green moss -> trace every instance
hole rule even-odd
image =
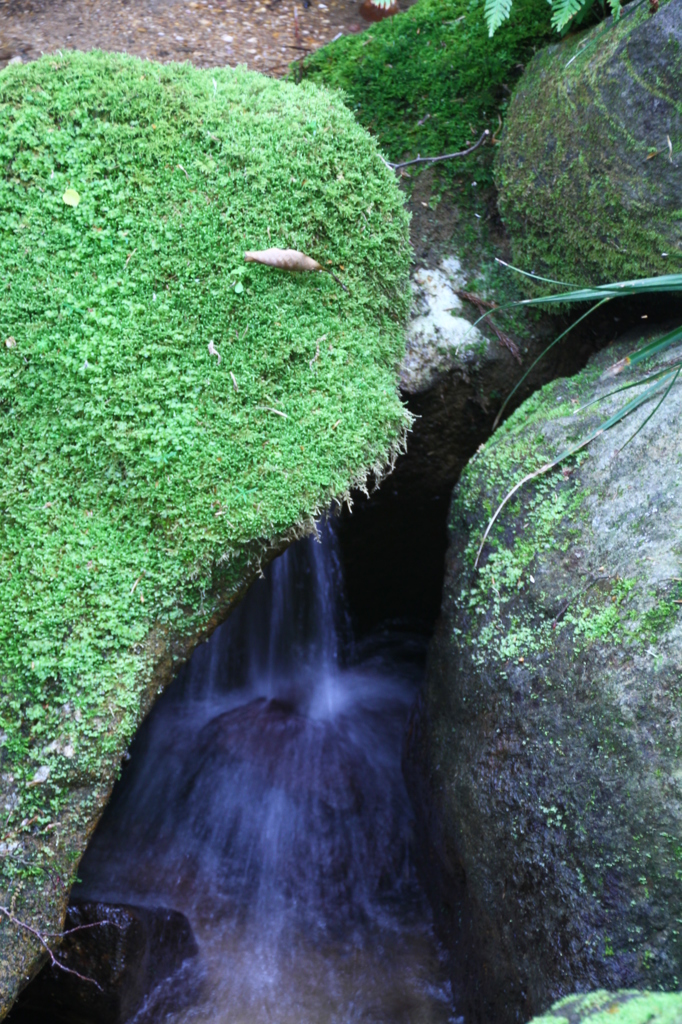
[[[370,130],[395,163],[409,155],[436,155],[462,149],[479,137],[485,128],[498,133],[511,87],[523,64],[550,34],[550,12],[545,0],[532,0],[514,5],[510,19],[490,40],[483,16],[483,0],[420,0],[406,12],[381,22],[360,35],[343,37],[297,64],[291,73],[344,91],[347,102],[362,124]],[[475,201],[478,193],[492,181],[492,147],[485,147],[468,158],[444,163],[441,170],[450,185],[456,180],[462,197]]]
[[[199,70],[95,52],[47,58],[0,73],[0,364],[2,499],[0,550],[0,752],[10,812],[2,811],[5,830],[18,838],[49,824],[76,787],[84,833],[98,804],[88,786],[106,783],[140,718],[144,692],[154,688],[159,636],[184,637],[210,621],[217,589],[234,594],[250,576],[270,543],[292,533],[399,447],[407,422],[396,388],[395,370],[402,354],[409,248],[402,199],[375,146],[339,100],[308,85],[298,88],[238,69]],[[243,251],[273,245],[302,249],[343,277],[348,293],[325,274],[294,275],[243,263]],[[53,852],[39,842],[2,857],[4,874],[30,876]],[[76,208],[62,201],[68,187],[81,196]]]
[[[678,581],[673,581],[674,585],[668,597],[660,600],[656,594],[656,603],[644,615],[642,623],[642,633],[652,639],[656,639],[669,630],[671,626],[682,614],[682,584]]]
[[[534,1018],[531,1024],[678,1024],[682,1019],[682,995],[675,993],[625,991],[615,992],[598,991],[584,995],[572,995],[556,1003],[547,1014]]]

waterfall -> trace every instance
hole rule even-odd
[[[177,908],[189,918],[200,948],[200,967],[193,966],[191,1002],[153,993],[135,1017],[136,1024],[154,1020],[224,1024],[347,1024],[357,1021],[397,1024],[441,1024],[449,1019],[449,993],[425,898],[415,877],[410,851],[412,818],[400,768],[402,735],[418,679],[412,660],[395,655],[395,644],[378,641],[363,651],[353,649],[332,529],[325,524],[318,539],[300,541],[272,564],[231,616],[193,656],[155,708],[134,743],[131,761],[82,863],[77,898]],[[159,988],[188,985],[185,977],[165,980]],[[153,1014],[155,1002],[165,1007],[163,1016]]]

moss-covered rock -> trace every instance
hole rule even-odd
[[[322,48],[295,65],[293,74],[342,91],[361,124],[372,132],[393,161],[400,161],[408,154],[435,155],[461,150],[476,140],[486,128],[498,133],[513,84],[524,64],[550,32],[550,12],[545,0],[528,0],[514,5],[510,18],[490,40],[484,17],[484,0],[421,0],[405,12],[374,25],[361,35],[345,37]],[[476,204],[480,192],[492,182],[492,147],[487,146],[466,158],[441,164],[446,182],[456,183],[458,192],[467,203]]]
[[[413,726],[409,763],[414,797],[421,806],[433,856],[429,866],[439,885],[438,904],[454,950],[456,1004],[475,1019],[498,1024],[526,1020],[565,994],[581,988],[678,988],[682,977],[682,469],[682,387],[678,386],[626,449],[617,454],[651,406],[598,437],[577,460],[527,484],[502,512],[476,571],[473,564],[488,519],[513,483],[583,437],[625,398],[607,397],[615,382],[601,373],[622,351],[605,350],[579,377],[554,382],[525,403],[474,457],[453,494],[449,521],[450,541],[441,618],[432,647],[425,694]]]
[[[651,17],[646,5],[633,5],[616,24],[610,19],[590,31],[545,48],[534,58],[517,87],[508,112],[496,167],[500,211],[512,238],[516,263],[522,268],[566,282],[599,283],[682,271],[682,86],[682,0],[672,0]]]
[[[679,1024],[682,1020],[682,995],[675,993],[628,991],[608,992],[603,990],[583,995],[571,995],[555,1004],[548,1013],[534,1019],[531,1024]]]
[[[309,526],[312,517],[398,451],[408,420],[395,385],[409,300],[407,218],[392,173],[381,163],[373,143],[340,101],[308,84],[299,88],[244,71],[155,64],[117,55],[70,53],[0,72],[0,451],[3,514],[0,523],[0,907],[0,1017],[45,955],[36,936],[19,922],[49,933],[58,932],[78,860],[110,791],[122,755],[141,717],[195,643],[222,619],[266,559]],[[244,250],[278,246],[303,249],[344,280],[346,293],[328,273],[291,274],[243,263]]]

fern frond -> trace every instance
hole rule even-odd
[[[552,0],[552,10],[551,23],[553,28],[558,32],[562,32],[583,7],[583,0]]]
[[[484,15],[489,32],[491,38],[503,22],[509,18],[512,4],[512,0],[485,0]]]
[[[610,9],[613,16],[614,20],[618,20],[621,10],[621,4],[620,0],[607,0]]]

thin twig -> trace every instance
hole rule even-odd
[[[341,286],[343,290],[349,293],[349,289],[332,271],[328,270],[326,272],[330,274],[330,275],[335,281],[335,282]]]
[[[0,905],[0,913],[4,915],[12,924],[27,931],[35,937],[43,947],[48,954],[50,958],[52,966],[56,967],[65,972],[75,976],[82,981],[94,984],[101,991],[103,990],[96,980],[83,975],[77,971],[66,966],[57,959],[53,951],[47,942],[45,936],[32,926],[15,917],[13,913],[6,907]],[[80,929],[76,928],[64,933],[54,933],[62,936]],[[96,922],[97,925],[108,924],[109,922]],[[92,927],[95,925],[87,925],[79,927]]]
[[[518,347],[512,337],[496,325],[491,316],[487,316],[487,322],[489,327],[497,337],[500,342],[507,348],[518,362],[522,365],[522,359]],[[488,301],[473,293],[465,291],[459,290],[454,293],[460,298],[469,302],[477,308],[480,313],[486,310],[491,311],[497,308],[496,303]]]
[[[285,413],[272,407],[262,406],[257,407],[263,411],[267,411],[277,415],[283,418],[288,418],[288,415]]]
[[[404,167],[422,163],[433,163],[460,157],[468,155],[480,147],[486,141],[490,134],[489,130],[485,129],[478,141],[468,148],[458,152],[431,157],[423,157],[419,156],[411,160],[398,163],[387,163],[394,171]]]

